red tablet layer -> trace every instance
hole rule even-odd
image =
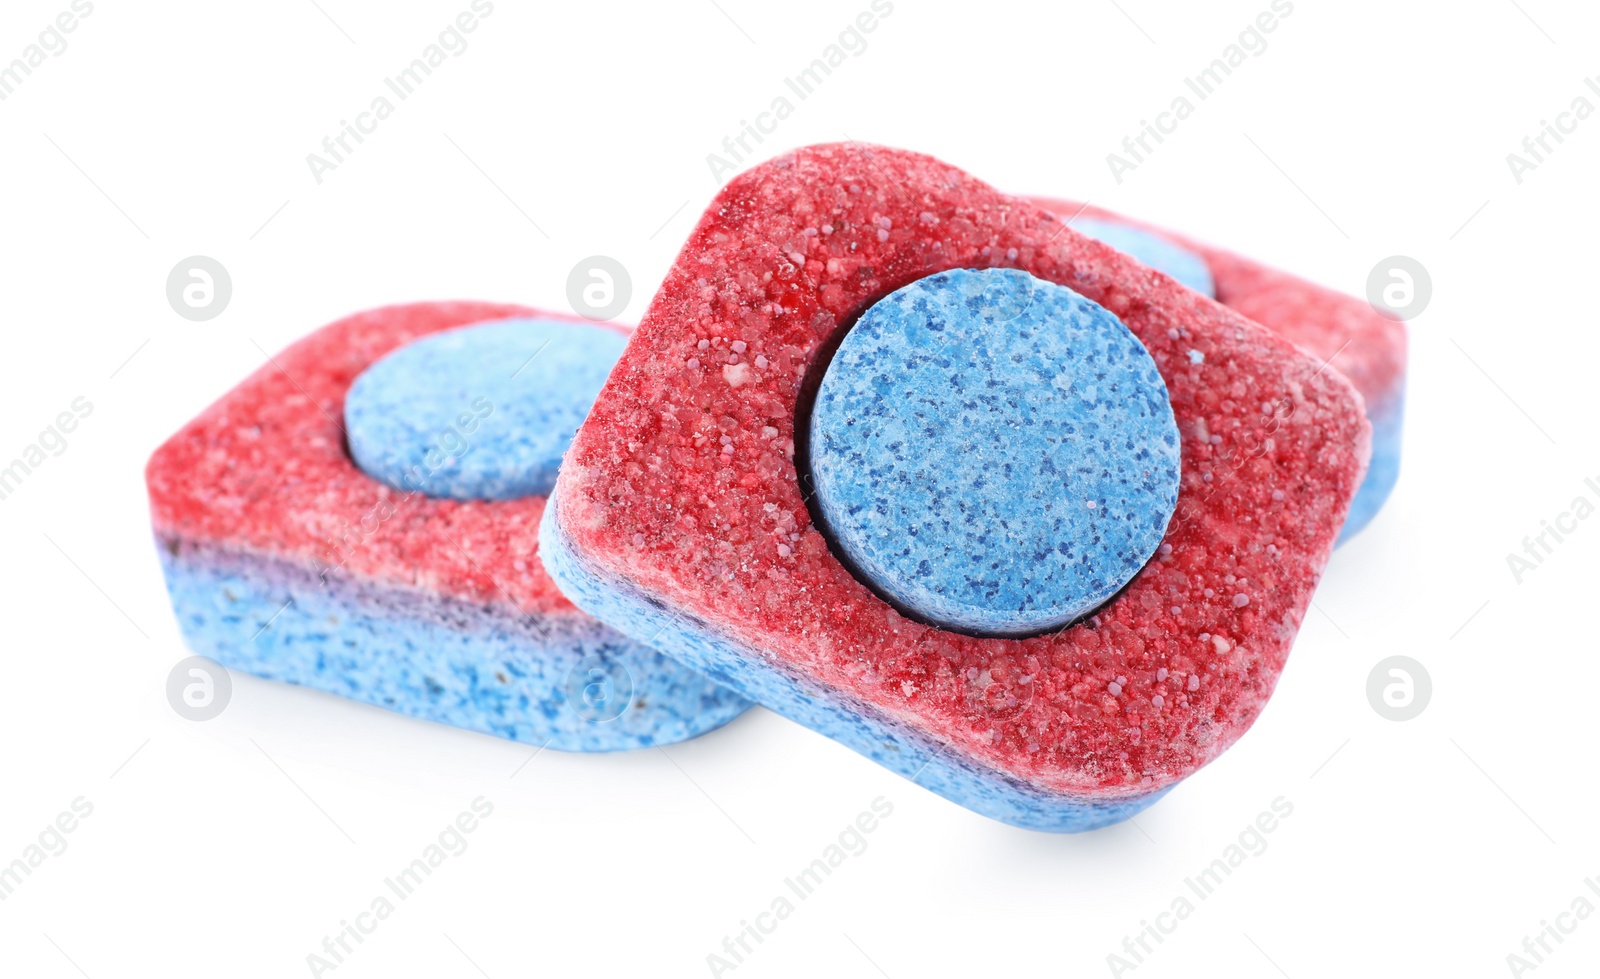
[[[1369,434],[1358,397],[1343,377],[1241,315],[1069,230],[1051,214],[925,155],[851,144],[810,147],[746,172],[723,189],[696,227],[569,452],[556,491],[559,522],[584,560],[746,644],[760,663],[819,685],[846,705],[923,732],[990,770],[1013,774],[1047,790],[1094,798],[1140,796],[1171,784],[1215,756],[1250,726],[1271,691],[1366,464]],[[850,575],[809,520],[794,461],[797,406],[805,380],[833,339],[878,297],[937,270],[1011,266],[1072,288],[1114,312],[1148,347],[1168,386],[1183,439],[1183,486],[1161,554],[1092,620],[1050,635],[1018,640],[972,638],[907,621]]]
[[[581,613],[561,595],[538,559],[537,528],[546,502],[543,496],[504,501],[456,501],[397,491],[364,474],[346,454],[342,424],[344,395],[359,372],[389,352],[423,335],[479,322],[529,316],[587,322],[513,305],[446,301],[379,308],[341,319],[292,345],[184,427],[154,454],[146,471],[157,537],[176,537],[275,556],[369,579],[532,613]]]
[[[1132,225],[1178,244],[1204,257],[1215,283],[1216,300],[1286,338],[1332,365],[1347,377],[1373,409],[1380,413],[1392,407],[1402,392],[1406,362],[1406,331],[1403,323],[1381,315],[1364,300],[1332,290],[1236,254],[1109,211],[1068,201],[1037,196],[1028,199],[1067,221],[1080,215]]]

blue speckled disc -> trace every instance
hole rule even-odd
[[[432,334],[396,350],[369,366],[353,383],[346,398],[344,416],[351,455],[363,472],[398,489],[440,497],[496,500],[549,494],[565,451],[626,344],[626,337],[614,330],[560,320],[518,319],[475,325]]]
[[[1181,446],[1166,387],[1147,350],[1113,313],[1068,289],[1011,269],[951,270],[918,280],[879,301],[861,316],[826,369],[811,418],[809,459],[822,520],[856,573],[905,612],[944,628],[975,635],[1026,636],[1059,628],[1102,604],[1133,577],[1157,549],[1177,502]]]
[[[1071,219],[1069,226],[1075,231],[1097,240],[1174,279],[1194,291],[1215,299],[1214,281],[1208,265],[1202,256],[1155,234],[1121,222],[1085,217]]]

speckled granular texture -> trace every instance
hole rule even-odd
[[[1215,299],[1215,284],[1208,266],[1202,256],[1169,240],[1124,222],[1082,216],[1069,219],[1069,226],[1074,230],[1103,242],[1146,265],[1175,279],[1185,286]]]
[[[740,714],[749,704],[715,683],[585,615],[509,617],[499,610],[417,589],[387,587],[348,578],[325,582],[307,567],[178,541],[160,552],[170,592],[188,646],[235,670],[332,693],[427,720],[564,751],[609,751],[673,743],[691,738]],[[600,696],[585,699],[592,669],[605,679]]]
[[[750,706],[741,696],[594,621],[561,596],[540,560],[536,531],[546,500],[536,495],[507,501],[456,501],[396,490],[361,473],[345,452],[339,419],[351,381],[378,358],[422,336],[470,324],[521,317],[562,320],[521,307],[479,303],[429,303],[376,309],[339,321],[294,344],[193,420],[156,451],[147,468],[153,523],[179,622],[190,645],[232,667],[349,696],[420,717],[566,750],[607,750],[675,742],[718,727]],[[581,700],[593,664],[633,689],[621,714]]]
[[[996,771],[978,759],[950,750],[913,725],[886,720],[878,709],[850,699],[779,663],[751,663],[752,648],[714,623],[668,606],[622,577],[596,575],[594,568],[577,557],[569,536],[558,527],[551,507],[541,525],[541,548],[549,567],[576,602],[598,611],[631,635],[644,636],[682,660],[691,659],[724,683],[738,683],[742,692],[797,722],[848,745],[870,759],[969,809],[1014,825],[1057,832],[1083,831],[1118,822],[1138,813],[1165,795],[1167,788],[1112,799],[1066,795]],[[1018,718],[1027,706],[1026,686],[983,675],[967,694],[990,724]]]
[[[900,610],[929,623],[967,634],[1026,635],[1058,628],[1099,606],[1137,573],[1159,545],[1178,497],[1179,438],[1164,383],[1144,347],[1112,314],[1070,290],[1011,268],[939,272],[897,290],[863,313],[828,366],[812,414],[808,457],[817,492],[812,509],[854,569]]]
[[[638,638],[660,630],[660,648],[964,805],[1015,824],[1052,830],[1083,829],[1121,819],[1218,755],[1255,721],[1275,683],[1364,469],[1370,432],[1350,383],[1272,332],[1065,226],[1051,214],[927,156],[854,144],[811,147],[775,159],[730,181],[703,215],[572,445],[541,533],[552,569],[576,601]],[[1156,558],[1094,618],[1052,634],[1022,639],[974,638],[909,621],[852,577],[811,522],[793,461],[796,411],[806,379],[838,332],[877,299],[921,277],[952,268],[1010,266],[1073,289],[1110,310],[1145,344],[1167,384],[1183,445],[1179,506]]]
[[[1096,208],[1038,196],[1032,202],[1072,221],[1108,219],[1166,239],[1201,256],[1215,281],[1215,299],[1295,343],[1348,378],[1362,396],[1373,431],[1371,458],[1367,474],[1341,531],[1340,543],[1359,532],[1379,511],[1398,480],[1403,422],[1407,344],[1405,325],[1380,314],[1363,299],[1331,290],[1227,251]]]
[[[566,449],[627,340],[616,330],[558,320],[522,319],[463,327],[424,337],[386,355],[357,376],[345,401],[344,416],[349,452],[363,471],[397,489],[459,499],[508,499],[549,493]]]

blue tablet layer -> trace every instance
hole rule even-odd
[[[351,456],[365,473],[400,490],[448,498],[495,500],[547,494],[554,483],[561,458],[627,341],[618,331],[566,321],[525,319],[469,326],[434,334],[406,345],[369,366],[350,386],[344,412]]]
[[[641,591],[637,586],[586,561],[560,526],[553,496],[540,524],[540,554],[545,566],[574,604],[630,636],[692,659],[707,677],[731,690],[736,688],[775,711],[845,745],[923,787],[983,815],[1019,827],[1051,832],[1080,832],[1114,824],[1132,817],[1162,798],[1172,786],[1121,799],[1075,801],[1043,791],[1008,774],[980,766],[882,710],[861,703],[841,701],[835,693],[802,678],[738,639]]]
[[[520,616],[474,602],[339,574],[325,578],[299,563],[168,539],[159,551],[176,615],[189,648],[235,670],[344,696],[426,720],[564,751],[606,752],[677,743],[718,728],[749,708],[751,703],[733,691],[580,613]]]
[[[1097,240],[1176,280],[1190,289],[1215,299],[1215,286],[1209,267],[1203,257],[1153,233],[1119,222],[1087,217],[1071,219],[1069,225],[1073,230]]]
[[[1381,403],[1370,400],[1366,404],[1367,415],[1372,427],[1372,452],[1367,473],[1352,503],[1336,544],[1341,545],[1361,531],[1380,511],[1398,480],[1400,461],[1404,407],[1403,386],[1401,392]]]
[[[1165,384],[1145,347],[1111,312],[1068,289],[1011,269],[953,270],[918,280],[879,301],[860,317],[826,369],[811,416],[809,460],[822,522],[857,575],[905,613],[943,628],[975,635],[1021,636],[1057,629],[1093,610],[1122,588],[1155,553],[1177,502],[1180,464],[1179,438]]]

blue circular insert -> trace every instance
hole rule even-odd
[[[952,270],[915,281],[872,305],[847,334],[821,381],[811,420],[809,458],[821,520],[859,576],[904,612],[943,628],[975,635],[1020,636],[1057,629],[1103,604],[1135,575],[1157,549],[1177,502],[1180,465],[1179,436],[1164,382],[1144,345],[1112,313],[1075,292],[1014,269]]]
[[[1214,280],[1206,260],[1200,255],[1153,233],[1121,222],[1080,216],[1069,221],[1069,228],[1095,239],[1176,280],[1183,285],[1210,298],[1215,298]]]
[[[344,416],[351,457],[365,473],[397,489],[438,497],[497,500],[549,494],[565,451],[626,344],[626,337],[614,330],[559,320],[519,319],[468,326],[426,336],[396,350],[369,366],[354,382],[346,397]]]

